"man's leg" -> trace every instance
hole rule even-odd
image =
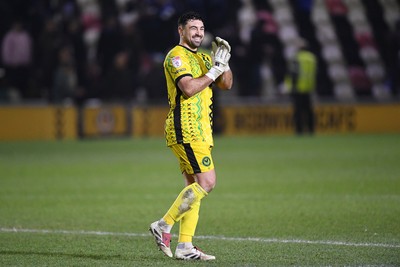
[[[295,129],[295,133],[298,135],[300,135],[303,133],[302,116],[301,102],[300,95],[296,93],[292,95],[293,107],[293,121]]]
[[[192,242],[193,236],[194,236],[198,221],[201,202],[197,202],[192,204],[192,208],[184,215],[180,221],[180,226],[178,243],[184,243],[191,244]]]
[[[304,97],[306,97],[305,101],[306,117],[306,125],[308,129],[308,133],[311,134],[313,134],[315,130],[315,123],[314,112],[313,107],[312,98],[310,94],[308,94]]]
[[[175,253],[175,257],[179,259],[192,260],[213,260],[216,258],[211,255],[207,255],[192,244],[192,240],[196,229],[199,217],[199,213],[201,201],[192,204],[191,209],[186,212],[180,221],[180,227],[178,245]],[[194,176],[195,180],[208,194],[215,187],[216,179],[215,169],[204,173],[199,173]],[[186,179],[188,183],[192,181],[192,178],[186,175]]]
[[[192,239],[195,233],[195,231],[198,221],[199,217],[199,213],[201,201],[192,204],[191,208],[182,218],[180,222],[179,243],[192,243]],[[186,184],[187,186],[196,182],[203,184],[202,189],[206,188],[209,193],[215,185],[215,171],[213,170],[207,173],[202,175],[203,174],[190,175],[186,173],[183,174],[185,178]]]
[[[176,222],[180,220],[188,211],[192,209],[193,205],[200,202],[203,197],[207,196],[208,193],[196,182],[185,187],[180,193],[168,211],[163,218],[168,225],[172,225]]]
[[[179,242],[176,253],[176,257],[180,259],[191,259],[210,260],[216,258],[202,252],[192,245],[192,239],[194,235],[198,220],[201,199],[205,197],[215,186],[216,176],[211,155],[211,147],[197,146],[193,150],[191,144],[184,144],[171,147],[174,153],[180,161],[180,166],[186,181],[186,187],[180,193],[163,218],[151,224],[150,230],[156,240],[158,246],[167,256],[172,257],[169,243],[171,238],[170,233],[173,225],[178,221],[182,220],[180,231]],[[193,174],[187,174],[199,169],[204,172]]]
[[[195,210],[194,214],[198,213],[198,208],[201,199],[207,195],[207,192],[202,189],[200,185],[196,181],[183,189],[173,203],[168,211],[161,220],[154,222],[150,225],[150,231],[154,237],[159,248],[166,256],[172,257],[172,253],[170,247],[171,234],[170,233],[173,225],[184,217],[187,212],[191,211],[195,206]],[[191,227],[196,227],[197,223],[197,219],[193,216],[188,217],[192,219],[186,220],[189,222],[185,223],[189,226],[183,229],[188,229],[189,236],[192,230]]]

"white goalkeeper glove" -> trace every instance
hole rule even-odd
[[[228,50],[228,48],[222,45],[223,46],[216,47],[215,52],[211,52],[213,58],[214,64],[212,68],[205,74],[214,81],[224,72],[228,64],[229,60],[231,56]]]
[[[231,52],[231,47],[229,43],[225,40],[219,37],[216,37],[216,41],[218,46],[224,45],[228,50],[228,52]]]
[[[215,55],[216,50],[218,47],[225,46],[228,50],[229,54],[231,51],[231,47],[229,43],[225,40],[219,37],[217,37],[216,36],[215,41],[212,42],[212,47],[211,56]],[[224,71],[226,71],[230,70],[229,62],[228,62],[225,67]],[[213,59],[214,61],[214,58]]]

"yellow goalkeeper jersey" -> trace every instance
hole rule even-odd
[[[213,105],[213,93],[211,87],[206,88],[192,97],[187,97],[178,87],[178,81],[185,76],[190,76],[197,78],[205,75],[212,66],[211,57],[207,54],[200,52],[194,52],[182,46],[178,45],[169,51],[164,61],[164,69],[168,93],[168,100],[170,109],[165,124],[165,134],[167,145],[170,146],[176,144],[199,142],[204,142],[213,147],[212,129]]]

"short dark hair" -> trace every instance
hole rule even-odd
[[[178,20],[178,26],[185,26],[189,20],[199,20],[203,22],[204,23],[203,17],[199,14],[198,13],[193,11],[189,11],[181,15]]]

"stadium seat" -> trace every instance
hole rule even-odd
[[[342,58],[342,56],[340,48],[335,44],[330,44],[323,47],[322,52],[324,59],[332,63],[340,61]]]
[[[354,98],[354,93],[350,84],[346,81],[343,82],[337,83],[334,86],[334,93],[336,97],[337,98],[341,100],[349,100]]]
[[[355,7],[350,9],[349,12],[348,17],[350,21],[351,21],[353,25],[361,24],[365,22],[365,15],[363,9],[359,6],[355,6]]]
[[[275,10],[275,17],[277,22],[281,25],[285,25],[289,23],[292,23],[292,17],[290,9],[289,9],[286,7],[283,6]]]
[[[370,32],[357,32],[355,35],[355,37],[358,43],[361,48],[366,47],[376,47],[376,44],[374,39]]]
[[[348,69],[349,73],[349,77],[351,82],[351,84],[356,94],[361,95],[367,95],[371,93],[371,82],[364,69],[362,66],[350,66]]]
[[[318,39],[323,45],[331,43],[336,41],[336,35],[333,28],[327,24],[325,25],[323,25],[317,28],[317,37]]]
[[[279,36],[280,38],[284,43],[288,43],[294,41],[298,36],[297,31],[295,28],[295,27],[287,25],[280,28]]]
[[[389,87],[382,83],[378,84],[374,84],[372,88],[372,94],[378,99],[388,99],[390,96],[390,91]]]
[[[375,47],[367,46],[366,47],[362,47],[360,51],[360,54],[363,60],[368,63],[373,62],[375,62],[379,60],[379,55],[377,50]]]
[[[259,20],[264,22],[263,27],[264,28],[262,28],[265,33],[272,34],[277,34],[278,30],[278,26],[273,15],[268,11],[264,10],[257,12],[257,16]]]
[[[347,8],[344,3],[340,0],[326,0],[326,5],[328,10],[330,14],[335,15],[346,15],[347,11]]]
[[[328,72],[332,80],[337,83],[342,83],[348,79],[348,75],[346,70],[344,66],[341,64],[332,64],[329,66],[329,70]]]
[[[325,9],[320,7],[321,6],[316,6],[313,11],[312,14],[312,19],[317,25],[320,24],[324,24],[328,23],[329,19],[328,14]]]
[[[374,83],[377,82],[379,82],[378,83],[383,81],[385,75],[385,71],[382,65],[383,64],[377,63],[373,63],[375,64],[371,64],[367,65],[366,70],[368,76]]]
[[[400,10],[398,0],[380,0],[380,4],[382,5],[384,12],[384,17],[386,22],[393,31],[399,18]]]

